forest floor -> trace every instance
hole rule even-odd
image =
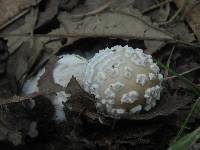
[[[200,52],[200,2],[195,0],[86,0],[8,0],[0,2],[0,120],[0,150],[86,150],[100,149],[111,150],[163,150],[168,149],[177,150],[181,149],[200,150],[200,127]],[[21,89],[26,80],[34,76],[42,67],[47,66],[52,70],[51,63],[55,62],[55,57],[64,54],[76,54],[88,59],[94,56],[98,51],[115,45],[130,46],[134,48],[138,48],[143,49],[145,53],[151,54],[160,67],[162,73],[164,77],[163,86],[160,102],[156,107],[149,112],[135,115],[130,118],[115,118],[107,116],[96,111],[94,103],[90,101],[95,98],[86,92],[81,88],[76,80],[72,78],[66,89],[70,91],[71,97],[69,103],[73,108],[68,110],[65,103],[65,109],[66,121],[58,123],[53,120],[54,108],[49,99],[45,96],[58,90],[55,85],[50,84],[51,74],[45,74],[48,76],[39,83],[44,88],[39,92],[24,96]],[[33,109],[30,109],[30,104],[34,99],[35,105]]]

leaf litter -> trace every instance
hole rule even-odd
[[[159,6],[158,1],[152,0],[148,2],[143,1],[125,0],[122,4],[119,0],[113,1],[107,0],[103,1],[93,0],[79,1],[63,0],[59,1],[53,0],[48,0],[47,2],[43,1],[31,1],[31,5],[26,7],[27,13],[13,11],[12,15],[15,19],[8,24],[4,24],[4,29],[0,31],[0,36],[7,40],[7,49],[4,43],[0,43],[2,46],[0,53],[1,61],[0,68],[2,68],[0,79],[0,96],[0,145],[8,142],[15,146],[11,147],[6,144],[6,150],[15,149],[49,149],[47,150],[64,149],[166,149],[177,132],[180,125],[176,122],[182,122],[187,114],[196,96],[185,86],[179,80],[172,78],[165,81],[165,88],[158,106],[148,113],[144,113],[132,116],[130,120],[125,117],[117,118],[100,113],[96,110],[94,96],[89,94],[82,89],[74,77],[72,78],[66,89],[55,84],[52,77],[52,72],[54,64],[57,59],[56,55],[71,53],[77,53],[83,56],[87,56],[91,57],[98,49],[119,44],[143,48],[147,52],[160,59],[165,65],[170,54],[169,47],[174,46],[175,48],[172,56],[170,60],[169,66],[179,73],[187,71],[199,65],[198,39],[194,35],[198,35],[196,31],[183,20],[177,17],[170,22],[167,21],[172,17],[175,10],[171,5],[171,1]],[[64,108],[67,119],[64,123],[55,123],[52,117],[55,110],[46,95],[64,90],[71,95]],[[40,91],[26,96],[19,92],[25,80],[36,74],[42,67],[46,67],[46,71],[39,81]],[[185,74],[194,83],[198,85],[200,81],[198,79],[199,71],[198,69]],[[188,128],[196,126],[199,119],[197,111],[193,117],[194,121],[189,123]],[[165,24],[159,24],[159,22],[169,22]],[[155,6],[157,9],[149,9]],[[187,24],[193,29],[191,31]],[[167,77],[173,76],[169,73]],[[183,42],[178,43],[178,40]],[[20,17],[17,16],[22,13]]]

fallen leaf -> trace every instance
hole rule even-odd
[[[1,105],[0,110],[0,139],[9,141],[11,143],[16,146],[22,144],[25,136],[29,130],[29,127],[32,121],[29,119],[28,118],[28,114],[25,105],[25,103],[11,103],[7,104]]]
[[[146,11],[143,10],[148,10],[149,8],[158,4],[160,3],[156,0],[147,0],[149,1],[143,0],[135,0],[134,4],[133,5],[134,7],[138,9],[146,15],[150,17],[153,22],[162,22],[166,21],[170,13],[170,10],[169,3],[167,3],[163,6],[158,7],[158,8],[151,11],[146,12]]]
[[[63,12],[58,15],[58,19],[64,27],[66,31],[66,34],[89,37],[112,37],[124,39],[136,39],[148,41],[148,40],[153,41],[155,41],[161,43],[165,43],[166,41],[173,40],[173,36],[171,34],[153,26],[151,22],[140,14],[139,12],[131,9],[127,9],[125,10],[118,10],[111,12],[104,12],[100,14],[97,15],[99,16],[87,16],[83,18],[76,18],[76,19],[68,13]],[[150,48],[146,47],[151,50],[153,49],[157,49],[157,47],[153,47],[151,46]]]
[[[71,95],[69,99],[66,103],[65,105],[67,108],[71,108],[73,112],[79,112],[79,113],[83,111],[85,109],[90,111],[91,112],[95,112],[96,110],[94,102],[92,99],[94,99],[94,97],[90,95],[81,88],[79,84],[73,76],[72,78],[68,84],[66,89],[65,91],[66,93],[70,93]],[[78,93],[80,94],[77,94]]]
[[[29,9],[32,6],[34,6],[38,4],[41,0],[14,0],[16,1],[11,0],[8,0],[4,1],[0,1],[0,30],[7,25],[3,25],[5,24],[9,21],[11,20],[13,21],[16,19],[12,20],[12,19],[21,13],[23,14],[21,15],[24,15],[23,12],[25,9]]]
[[[29,37],[19,36],[11,36],[4,39],[8,40],[7,44],[8,46],[9,54],[11,54],[15,52],[15,50],[19,48],[24,41],[29,41],[30,38]],[[11,34],[21,34],[30,33],[30,32],[32,29],[32,23],[31,25],[32,20],[32,16],[29,12],[29,14],[25,16],[24,23],[24,24],[15,29],[12,30],[14,31],[6,32],[6,29],[4,32]]]
[[[16,76],[16,79],[19,80],[27,73],[29,72],[32,67],[38,59],[43,50],[47,48],[52,49],[52,53],[54,53],[58,52],[62,45],[61,43],[61,39],[53,36],[50,36],[50,34],[58,34],[62,32],[63,34],[63,30],[61,27],[58,29],[52,30],[50,33],[43,37],[19,36],[21,35],[19,34],[25,33],[23,34],[30,33],[33,27],[31,21],[32,23],[32,16],[30,12],[27,16],[26,14],[25,22],[24,25],[23,25],[16,29],[8,33],[11,34],[16,34],[16,36],[10,36],[6,38],[8,41],[8,49],[11,56],[8,63],[8,71],[11,75]],[[15,68],[12,67],[15,66]]]
[[[175,37],[178,37],[176,38],[180,39],[184,41],[187,41],[189,43],[194,42],[196,39],[193,33],[192,34],[190,30],[189,30],[187,25],[182,21],[177,21],[176,23],[169,25],[165,28],[165,29],[171,33],[173,33]]]
[[[15,55],[11,55],[8,60],[7,65],[7,71],[9,75],[10,73],[10,75],[15,77],[17,81],[26,73],[29,67],[28,60],[28,59],[31,55],[30,48],[29,49],[29,44],[28,42],[24,42],[24,43],[20,45],[19,49],[17,49],[16,53],[13,54]]]
[[[54,83],[53,74],[53,69],[54,71],[55,62],[59,59],[55,56],[53,57],[51,57],[51,58],[45,66],[45,72],[41,77],[38,82],[39,86],[38,84],[39,88],[39,91],[43,93],[51,93],[55,91],[62,91],[63,89],[63,87],[58,84]]]
[[[187,21],[194,33],[197,37],[197,38],[200,42],[200,13],[199,15],[200,9],[200,2],[197,0],[187,0],[186,3],[185,8],[183,14],[185,17]],[[179,9],[181,7],[184,5],[185,0],[175,0],[175,3]]]

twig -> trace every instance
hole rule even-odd
[[[183,0],[183,4],[182,5],[176,12],[168,21],[164,22],[161,22],[157,24],[159,25],[167,25],[173,22],[176,18],[182,11],[183,10],[185,9],[186,1],[187,0]]]
[[[31,51],[34,51],[34,54],[29,60],[31,66],[29,68],[26,72],[22,74],[19,80],[19,81],[23,81],[26,77],[27,76],[27,72],[29,72],[34,64],[36,62],[34,62],[38,56],[39,55],[38,50],[39,49],[35,49],[35,40],[34,31],[38,18],[39,8],[37,7],[32,6],[31,10],[31,14],[32,18],[31,23],[30,40],[29,39],[30,47]],[[37,3],[37,0],[34,1]]]
[[[198,67],[195,67],[191,69],[179,74],[181,76],[185,75],[192,72],[197,70],[200,69],[200,66],[196,66]],[[173,75],[175,76],[168,77],[164,80],[167,80],[172,79],[177,77],[179,76]]]
[[[30,11],[30,9],[26,9],[20,13],[13,18],[8,21],[2,25],[0,27],[0,31],[16,20],[22,17]]]
[[[16,95],[8,98],[0,98],[0,106],[3,105],[9,104],[10,103],[14,103],[21,102],[26,100],[31,99],[38,96],[43,95],[40,93],[34,93],[24,96],[20,96]]]
[[[32,22],[31,23],[32,27],[30,33],[30,47],[33,51],[34,41],[34,29],[38,18],[38,14],[39,10],[37,6],[37,8],[32,7],[31,12],[32,18]]]
[[[175,46],[173,46],[168,59],[167,62],[166,66],[169,68],[170,62],[171,62],[171,58],[175,48]],[[166,69],[165,70],[164,78],[167,78],[168,74],[168,69]]]
[[[0,26],[0,31],[6,27],[10,24],[17,20],[25,15],[29,12],[30,12],[30,7],[34,7],[38,5],[39,3],[39,1],[37,0],[35,0],[35,3],[32,3],[32,4],[28,6],[23,8],[24,9],[20,11],[22,12],[20,12],[15,16],[7,21],[7,22]]]
[[[175,0],[166,0],[162,2],[154,5],[142,11],[142,14],[148,13],[148,12],[158,8],[166,4],[174,1]]]
[[[39,37],[56,38],[60,38],[77,37],[85,38],[88,37],[111,37],[115,38],[117,37],[126,38],[142,40],[150,40],[167,41],[174,41],[174,39],[166,38],[149,37],[141,36],[137,36],[130,34],[117,34],[113,33],[109,34],[103,33],[104,34],[88,33],[68,33],[64,34],[34,34],[35,37],[39,38]],[[4,33],[0,33],[0,37],[18,37],[16,36],[23,37],[29,37],[30,35],[30,33],[18,34],[13,33],[9,34]]]
[[[57,92],[64,91],[65,91],[65,88],[63,88],[59,89],[61,88],[56,88],[52,90],[47,92],[34,92],[27,95],[21,95],[23,96],[15,95],[14,96],[7,98],[1,98],[0,96],[0,106],[3,105],[7,104],[12,103],[22,102],[23,101],[32,99],[38,96],[47,95],[49,95]]]
[[[34,34],[34,37],[41,38],[39,37],[56,38],[61,38],[76,37],[83,38],[94,37],[98,38],[99,37],[119,38],[129,39],[146,40],[163,41],[169,43],[178,43],[190,46],[197,48],[200,48],[200,45],[196,44],[189,43],[181,40],[172,39],[168,38],[161,38],[153,37],[137,36],[130,34],[117,34],[113,33],[105,34],[87,33],[66,33],[64,34]],[[0,33],[0,37],[30,37],[30,33],[19,34],[11,33],[13,34]]]
[[[166,69],[168,69],[171,74],[176,75],[179,79],[181,81],[186,85],[197,95],[198,95],[199,98],[200,96],[200,88],[197,87],[196,84],[195,84],[191,81],[185,77],[180,75],[173,70],[169,68],[165,65],[160,62],[159,60],[155,60],[160,67]]]
[[[99,7],[99,8],[96,9],[91,11],[84,14],[79,14],[71,15],[68,17],[73,18],[82,18],[82,17],[94,15],[103,11],[109,7],[110,7],[111,3],[112,5],[112,0],[107,0],[107,1],[104,5]]]

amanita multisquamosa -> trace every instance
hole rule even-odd
[[[94,94],[96,98],[95,103],[97,108],[100,112],[104,112],[112,115],[119,116],[125,114],[132,114],[137,113],[143,111],[148,111],[156,106],[156,101],[160,99],[161,85],[163,78],[159,68],[153,61],[151,55],[143,54],[143,50],[126,46],[113,46],[115,47],[103,49],[98,53],[91,59],[87,63],[87,60],[79,56],[75,55],[65,55],[60,57],[54,68],[53,73],[54,82],[64,87],[66,87],[70,80],[72,76],[75,76],[77,80],[84,89],[89,93]],[[62,102],[65,102],[70,95],[63,91],[55,93],[48,96],[51,101],[55,107],[56,112],[55,115],[55,119],[58,121],[62,121],[66,118],[63,110],[63,106]],[[43,68],[37,75],[26,82],[23,88],[23,93],[28,94],[39,91],[38,85],[38,81],[45,71]]]
[[[102,50],[98,53],[91,59],[89,61],[86,67],[83,82],[83,86],[86,91],[90,93],[95,95],[96,99],[96,106],[99,111],[105,112],[112,115],[132,114],[143,111],[148,111],[156,105],[156,101],[160,99],[161,85],[163,78],[162,74],[159,73],[160,71],[159,67],[153,62],[151,55],[144,54],[142,50],[137,48],[133,49],[132,47],[124,46],[126,47],[118,46],[113,47]]]
[[[68,84],[72,76],[73,76],[76,78],[80,85],[82,85],[82,80],[85,68],[87,61],[86,59],[81,57],[77,55],[65,55],[58,57],[60,58],[56,63],[53,70],[53,76],[54,82],[64,87],[66,87]],[[65,115],[63,109],[63,102],[65,102],[70,95],[71,94],[67,94],[63,91],[52,94],[51,94],[47,96],[51,101],[55,108],[55,112],[54,119],[57,121],[64,121],[65,119]],[[37,75],[26,81],[23,87],[22,92],[27,95],[39,91],[38,82],[40,78],[45,72],[45,68],[43,68],[43,69],[39,71]]]

